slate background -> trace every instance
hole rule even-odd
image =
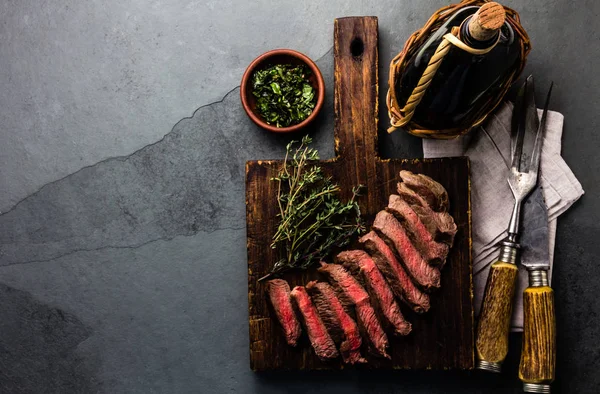
[[[263,50],[289,46],[317,59],[329,89],[325,111],[312,131],[323,157],[333,156],[332,113],[332,29],[335,16],[378,15],[380,26],[380,72],[382,104],[388,63],[410,34],[447,1],[358,1],[306,3],[289,1],[120,1],[112,0],[47,2],[4,0],[0,2],[0,374],[0,393],[245,393],[298,392],[491,393],[520,392],[516,371],[521,337],[515,335],[503,375],[495,376],[473,372],[368,372],[255,374],[249,371],[243,181],[245,160],[281,157],[287,137],[269,135],[250,124],[240,106],[237,84],[246,65]],[[534,45],[526,72],[533,72],[540,87],[556,82],[551,108],[566,114],[562,153],[583,185],[587,195],[559,220],[554,282],[558,317],[558,375],[554,393],[596,393],[600,384],[599,302],[596,296],[599,223],[597,137],[600,79],[595,71],[600,60],[598,22],[600,3],[593,1],[506,1],[519,11]],[[380,135],[380,149],[384,157],[421,157],[420,140],[401,133]],[[380,129],[388,125],[382,106]]]

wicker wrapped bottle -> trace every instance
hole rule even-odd
[[[403,126],[411,133],[421,137],[438,138],[453,138],[482,123],[490,112],[500,103],[511,85],[517,78],[524,65],[530,47],[528,37],[520,25],[518,15],[513,11],[494,2],[467,0],[457,5],[444,8],[434,15],[424,27],[410,38],[404,49],[392,62],[390,72],[390,84],[387,98],[391,125],[390,132]]]

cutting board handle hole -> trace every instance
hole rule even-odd
[[[359,57],[363,54],[364,50],[364,45],[362,39],[361,39],[357,37],[352,40],[352,41],[350,45],[350,50],[351,54],[355,57]]]

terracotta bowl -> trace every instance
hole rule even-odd
[[[314,62],[309,58],[303,54],[293,50],[287,49],[277,49],[265,53],[256,58],[248,67],[244,73],[241,84],[240,92],[242,104],[247,114],[254,123],[267,130],[278,133],[287,133],[296,131],[306,126],[317,116],[323,105],[325,94],[325,87],[323,77],[320,71]],[[317,99],[315,107],[312,113],[303,121],[297,124],[286,127],[278,127],[266,123],[256,109],[256,99],[252,93],[252,76],[255,71],[269,67],[278,64],[306,65],[312,72],[308,80],[315,91]]]

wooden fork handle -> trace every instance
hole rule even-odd
[[[529,287],[524,291],[523,300],[524,322],[523,343],[519,371],[519,377],[523,384],[524,392],[550,393],[550,384],[555,378],[556,344],[556,327],[553,289],[547,285],[538,287]]]
[[[518,269],[515,264],[499,261],[492,264],[489,272],[478,325],[476,342],[477,368],[493,372],[500,372],[502,363],[508,352],[508,340],[512,310],[513,299]]]

